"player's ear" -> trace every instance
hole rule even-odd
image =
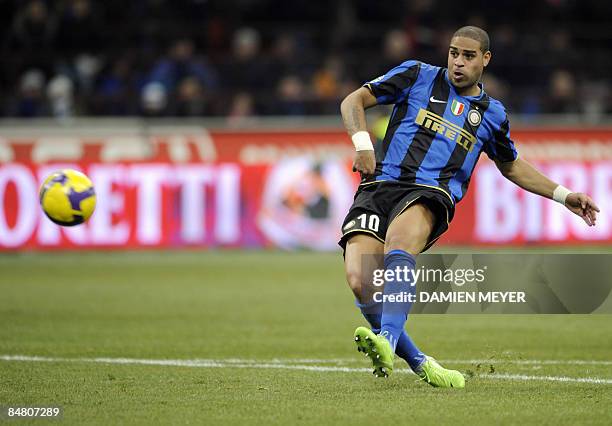
[[[488,64],[491,58],[491,53],[492,52],[488,51],[483,54],[483,64],[485,68]]]

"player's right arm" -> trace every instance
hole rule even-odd
[[[365,110],[378,104],[377,100],[369,89],[365,87],[361,87],[348,95],[341,103],[341,113],[344,125],[356,148],[356,153],[353,165],[353,171],[357,171],[364,175],[371,175],[375,172],[376,163],[373,146],[369,138],[366,121]]]
[[[364,86],[348,95],[341,104],[341,112],[345,127],[351,138],[357,151],[353,167],[354,171],[358,171],[363,175],[372,175],[375,171],[376,163],[374,149],[367,130],[365,113],[365,109],[381,104],[398,104],[407,101],[411,89],[417,80],[422,65],[419,61],[409,60],[392,69],[385,74],[364,84]]]

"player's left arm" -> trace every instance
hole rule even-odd
[[[512,161],[502,162],[496,158],[495,162],[498,168],[505,177],[522,188],[533,193],[559,202],[565,205],[570,211],[579,216],[590,226],[594,226],[596,221],[596,213],[600,211],[594,201],[586,193],[572,192],[562,186],[557,184],[551,180],[526,161],[519,157]]]

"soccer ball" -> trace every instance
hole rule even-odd
[[[91,216],[94,211],[96,203],[96,197],[93,185],[90,179],[84,174],[78,171],[69,169],[65,169],[53,173],[46,178],[40,189],[40,201],[43,211],[50,220],[59,225],[66,226],[74,226],[83,223]]]

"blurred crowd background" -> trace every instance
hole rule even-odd
[[[454,30],[466,24],[480,25],[490,32],[493,58],[484,78],[487,93],[503,101],[511,113],[532,117],[547,113],[574,113],[596,122],[612,111],[612,24],[612,2],[591,0],[473,0],[469,2],[432,0],[329,0],[324,2],[308,0],[279,1],[275,0],[0,0],[1,61],[0,86],[0,115],[6,117],[133,116],[225,116],[230,120],[259,115],[314,115],[337,114],[340,99],[366,81],[372,79],[405,60],[416,59],[445,67],[449,40]]]

